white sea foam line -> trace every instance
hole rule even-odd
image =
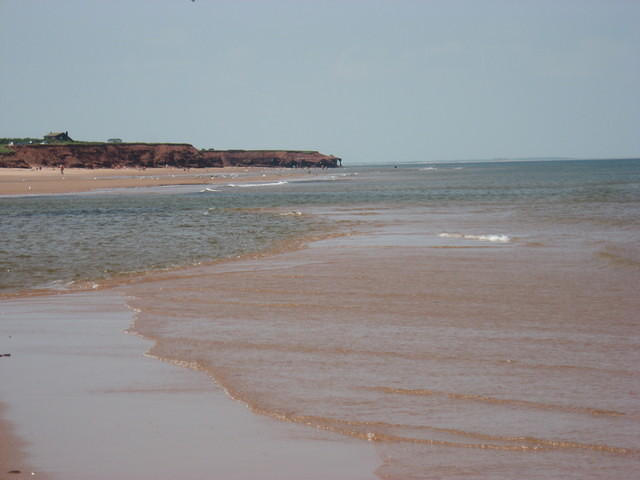
[[[266,183],[244,184],[228,184],[229,187],[256,187],[269,186],[273,186],[286,184],[289,182],[285,181],[277,181],[279,182]]]
[[[501,243],[507,243],[511,241],[511,237],[507,235],[503,234],[487,234],[475,235],[471,234],[449,233],[444,232],[437,235],[442,238],[457,238],[470,240],[485,241]]]
[[[326,175],[324,176],[314,176],[310,178],[303,178],[293,179],[284,183],[295,183],[314,182],[323,181],[334,180],[338,180],[338,178],[334,175]]]

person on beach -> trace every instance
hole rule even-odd
[[[64,174],[64,165],[62,164],[60,164],[60,172],[63,176]]]

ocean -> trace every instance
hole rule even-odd
[[[264,416],[372,443],[380,456],[379,478],[389,479],[632,478],[640,469],[640,294],[640,160],[613,160],[380,165],[311,172],[296,179],[265,183],[188,186],[50,196],[0,198],[0,294],[19,295],[32,290],[70,291],[110,287],[122,289],[137,317],[133,330],[157,342],[151,354],[207,372],[232,398]]]

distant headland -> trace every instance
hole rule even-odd
[[[342,166],[340,158],[315,151],[287,150],[234,150],[198,149],[188,143],[126,143],[114,137],[106,142],[73,141],[67,132],[52,132],[40,138],[0,138],[0,168],[31,168],[64,166],[66,168],[153,168],[162,167],[195,168],[236,166],[245,167],[324,168],[334,168]]]

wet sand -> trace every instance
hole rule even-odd
[[[143,356],[151,343],[137,336],[124,333],[133,318],[118,293],[102,291],[97,293],[68,294],[4,301],[0,317],[0,350],[13,353],[11,357],[0,359],[5,417],[14,425],[13,433],[2,423],[2,474],[15,469],[27,472],[28,478],[74,479],[199,479],[203,478],[246,479],[322,479],[326,478],[373,479],[378,460],[371,446],[258,416],[232,400],[204,374]],[[9,478],[27,478],[24,474],[7,474]]]
[[[28,195],[69,193],[118,188],[146,187],[172,185],[192,185],[225,183],[231,180],[244,182],[261,181],[272,181],[297,175],[303,175],[304,170],[292,169],[249,167],[226,167],[224,168],[209,168],[184,170],[179,168],[149,168],[144,170],[131,168],[115,169],[89,169],[67,168],[62,175],[59,169],[46,168],[42,170],[28,169],[0,168],[0,195]]]
[[[5,419],[6,405],[0,403],[0,475],[6,474],[16,479],[27,478],[34,478],[31,474],[33,470],[29,460],[25,454],[25,450],[26,446],[25,442],[16,435],[14,425],[10,423]],[[45,475],[40,475],[38,479],[49,478]]]

